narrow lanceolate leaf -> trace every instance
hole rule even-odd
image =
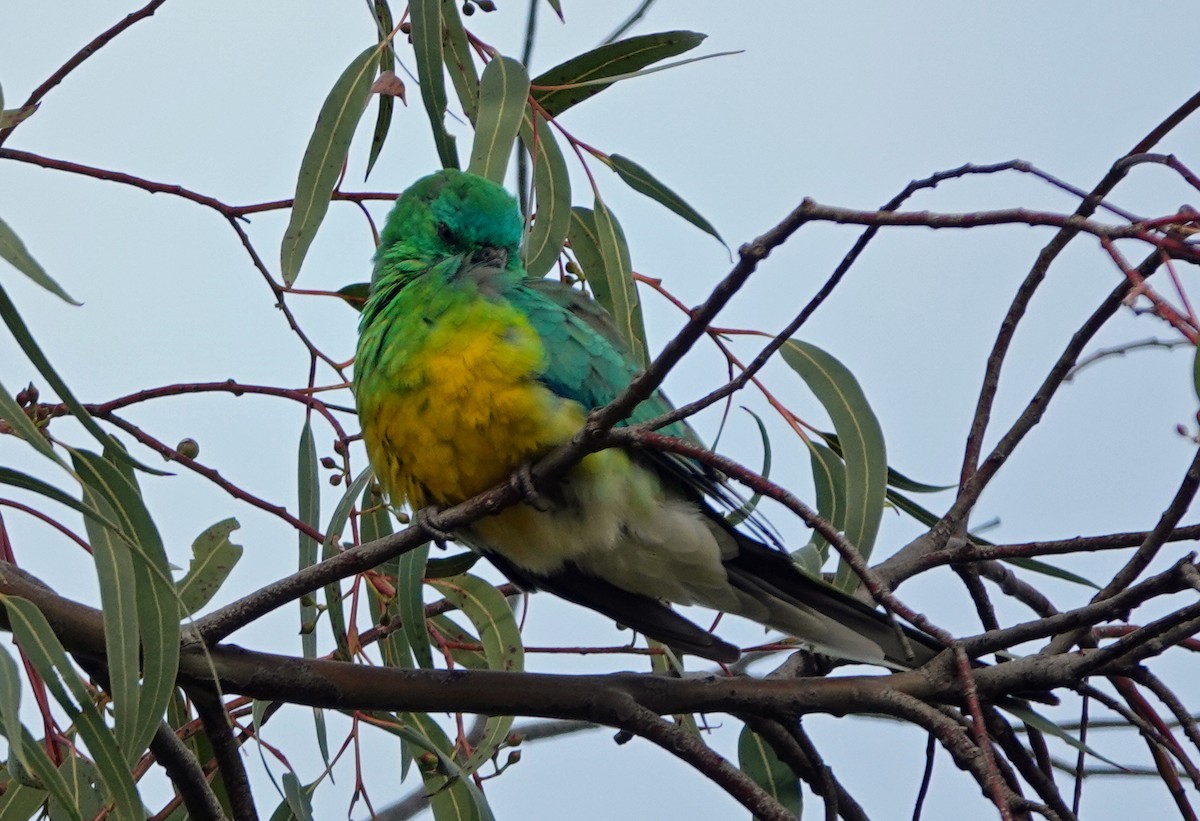
[[[416,549],[406,552],[399,557],[396,580],[397,602],[404,631],[415,661],[421,668],[433,669],[433,660],[426,623],[423,596],[426,563],[430,546],[426,543]]]
[[[373,476],[371,470],[367,467],[348,486],[335,508],[326,529],[324,542],[322,546],[322,560],[331,559],[341,551],[339,541],[355,502]],[[339,650],[348,658],[349,650],[346,625],[340,583],[334,582],[324,588],[328,622]]]
[[[389,131],[392,119],[395,101],[393,95],[382,93],[378,95],[377,115],[366,170],[364,174],[364,181],[368,178],[381,152]],[[387,0],[373,0],[373,10],[376,20],[378,36],[382,42],[394,28],[393,17]],[[390,42],[383,46],[379,58],[379,73],[393,72],[395,68],[395,52]]]
[[[517,60],[501,56],[490,61],[484,71],[480,82],[479,105],[469,171],[499,184],[503,183],[512,149],[524,114],[529,93],[529,78],[525,67]]]
[[[493,816],[486,799],[470,777],[465,777],[452,757],[454,745],[434,720],[424,713],[405,713],[398,716],[407,725],[401,735],[418,747],[433,753],[438,760],[435,767],[422,768],[421,772],[435,821],[492,821]]]
[[[661,204],[696,227],[712,236],[725,245],[724,241],[712,224],[675,193],[660,182],[643,167],[621,155],[614,154],[609,157],[612,168],[630,187]]]
[[[638,36],[603,45],[567,61],[543,73],[532,81],[534,99],[551,116],[556,116],[569,108],[607,88],[611,83],[578,86],[577,84],[637,71],[656,62],[681,54],[696,47],[705,39],[706,35],[684,30]]]
[[[747,408],[742,408],[750,414],[756,423],[763,445],[763,465],[759,472],[763,478],[769,479],[772,461],[772,455],[770,442],[766,427],[760,416]],[[737,525],[752,516],[762,498],[762,493],[756,492],[746,502],[726,516],[726,520],[732,525]]]
[[[297,463],[298,495],[298,518],[314,530],[319,530],[320,502],[318,463],[310,419],[306,419],[299,444]],[[318,609],[310,594],[300,599],[301,637],[302,653],[305,658],[315,658],[317,653],[316,623],[318,616]],[[298,568],[302,570],[316,563],[318,558],[319,542],[304,532],[299,532]],[[328,762],[327,730],[324,713],[320,708],[313,708],[315,730],[323,760]]]
[[[43,353],[4,289],[0,286],[0,316],[24,353],[82,426],[106,448],[112,439],[96,422],[83,406],[78,401]],[[123,460],[146,472],[162,475],[162,471],[153,470],[133,460],[121,450]]]
[[[534,219],[524,242],[525,269],[530,277],[542,278],[553,268],[560,255],[571,225],[571,191],[568,168],[562,153],[547,122],[538,116],[536,123],[536,138],[531,113],[525,111],[519,135],[532,160],[534,196]]]
[[[86,489],[99,501],[110,506],[121,529],[120,534],[104,527],[109,537],[104,544],[125,558],[114,558],[113,569],[119,584],[128,585],[126,574],[131,572],[134,597],[134,665],[130,671],[120,671],[120,676],[130,678],[123,684],[139,690],[123,713],[114,691],[118,739],[130,763],[136,761],[148,745],[165,713],[174,689],[179,660],[180,608],[162,540],[146,506],[132,470],[126,462],[121,462],[113,446],[101,457],[85,451],[74,451],[73,457],[75,468]],[[139,642],[142,678],[139,686],[137,657]],[[122,598],[122,609],[127,609],[127,601]]]
[[[15,109],[6,110],[0,109],[0,129],[12,128],[18,125],[28,118],[38,110],[40,103],[36,103],[31,105],[25,106]]]
[[[300,783],[296,775],[289,770],[283,774],[282,778],[286,802],[295,821],[313,821],[313,812],[310,790]]]
[[[193,554],[187,574],[176,585],[182,613],[188,615],[195,613],[212,599],[242,556],[243,548],[229,540],[230,534],[240,526],[236,519],[228,518],[209,527],[196,538],[192,547]]]
[[[842,448],[846,479],[846,502],[843,531],[848,541],[856,547],[864,559],[869,558],[881,522],[886,492],[887,460],[882,429],[858,383],[848,369],[828,353],[808,343],[790,340],[780,349],[783,359],[803,379],[830,416]],[[845,589],[853,589],[858,583],[857,575],[843,562],[840,566],[834,583]]]
[[[142,821],[146,816],[121,750],[113,733],[107,726],[43,614],[28,600],[0,595],[0,603],[6,609],[13,634],[32,665],[43,679],[47,688],[79,732],[96,765],[108,797],[115,805],[115,817],[121,821]]]
[[[523,647],[518,627],[508,602],[495,587],[475,576],[462,575],[431,582],[435,587],[470,620],[478,632],[489,669],[518,672],[524,669]],[[513,721],[512,716],[494,716],[487,719],[484,732],[471,755],[462,766],[464,776],[473,773],[497,753],[507,736]]]
[[[890,488],[917,493],[933,493],[953,489],[956,485],[934,485],[916,481],[889,466],[887,474],[887,483]],[[841,457],[841,446],[837,434],[819,431],[818,435],[825,440],[831,450]]]
[[[80,304],[66,293],[64,289],[51,277],[45,271],[27,250],[23,243],[3,219],[0,219],[0,257],[36,283],[67,302],[76,305]]]
[[[846,469],[841,457],[830,449],[816,442],[810,442],[809,446],[817,509],[818,513],[840,531],[844,531],[847,502],[846,489]],[[816,569],[818,573],[828,557],[829,542],[820,533],[814,532],[812,544],[818,552],[819,562]]]
[[[379,47],[373,46],[356,56],[338,79],[324,102],[301,163],[294,202],[281,247],[281,272],[287,286],[295,282],[310,245],[327,211],[331,197],[345,161],[353,134],[367,106],[371,85],[376,71]]]
[[[68,807],[67,815],[73,819],[80,819],[80,814],[73,807],[69,789],[64,779],[48,756],[44,745],[37,743],[27,729],[21,724],[19,715],[21,688],[21,678],[16,662],[5,648],[0,645],[0,723],[3,727],[8,746],[8,771],[11,776],[22,772],[36,777],[43,787]],[[0,811],[0,819],[9,817]]]
[[[396,624],[402,624],[398,597],[393,591],[391,596],[371,585],[368,599],[371,615],[375,624],[386,625],[393,629],[378,642],[385,665],[404,669],[412,667],[412,655],[409,649],[406,635],[402,629],[395,629]],[[360,500],[359,532],[362,543],[367,543],[391,534],[393,530],[391,516],[383,500],[381,488],[375,483],[369,483]],[[394,591],[395,580],[399,575],[399,557],[394,557],[375,569],[392,581]]]
[[[757,785],[773,797],[789,811],[800,819],[802,811],[802,798],[800,782],[789,766],[780,760],[770,746],[747,726],[743,728],[739,737],[738,748],[739,766]]]
[[[469,121],[475,123],[478,109],[480,77],[477,72],[469,43],[456,2],[452,0],[442,0],[442,22],[444,27],[443,58],[463,111]]]
[[[642,368],[648,365],[649,359],[645,342],[645,330],[639,298],[632,277],[632,268],[627,244],[619,224],[609,210],[597,198],[594,211],[576,207],[572,209],[572,223],[569,233],[572,249],[597,300],[610,314],[622,338]]]
[[[412,0],[409,5],[412,37],[422,98],[431,126],[438,154],[444,168],[458,168],[459,164],[454,139],[446,130],[444,120],[447,107],[447,99],[443,67],[442,8],[441,0]]]
[[[1193,386],[1198,398],[1200,398],[1200,347],[1198,347],[1193,362]]]

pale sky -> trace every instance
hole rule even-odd
[[[1090,188],[1114,161],[1197,88],[1192,5],[1100,3],[710,4],[660,0],[632,33],[691,28],[710,37],[694,54],[743,51],[615,85],[561,118],[570,133],[601,150],[628,156],[648,168],[707,217],[734,247],[771,227],[804,197],[855,208],[878,207],[913,179],[962,164],[1022,158],[1084,189]],[[169,2],[55,88],[6,146],[178,184],[234,204],[289,198],[317,110],[339,73],[375,36],[363,2]],[[217,215],[187,201],[0,161],[0,215],[83,308],[71,308],[5,269],[0,277],[57,368],[85,402],[174,382],[222,380],[303,387],[308,363],[234,235]],[[891,465],[920,481],[953,483],[986,356],[1011,294],[1051,232],[1009,227],[967,232],[892,231],[879,238],[801,335],[836,355],[856,374],[884,427]],[[1073,381],[982,499],[975,523],[1000,518],[987,537],[1002,542],[1148,528],[1171,497],[1194,450],[1174,427],[1196,424],[1188,354],[1150,350],[1100,364]],[[646,741],[617,746],[601,731],[524,749],[522,762],[485,785],[497,818],[728,818],[746,815],[734,800]],[[128,416],[168,444],[190,435],[201,443],[201,460],[265,499],[295,508],[295,456],[303,412],[290,402],[214,395],[149,403]],[[1118,279],[1096,244],[1082,238],[1057,262],[1018,334],[997,401],[992,442],[1020,410],[1077,325]],[[190,474],[141,482],[176,564],[185,565],[191,540],[205,527],[234,514],[246,554],[222,596],[225,601],[294,570],[296,537],[288,528]],[[909,818],[923,762],[924,734],[877,720],[815,717],[804,720],[840,779],[874,819]],[[39,4],[0,0],[0,80],[8,107],[16,104],[79,47],[134,8],[116,1]],[[662,279],[686,304],[698,303],[731,263],[723,247],[591,165],[630,242],[635,270]],[[813,226],[772,256],[718,322],[774,331],[818,288],[856,236],[858,229]],[[418,90],[410,81],[408,109],[399,109],[385,153],[366,185],[361,182],[374,114],[369,113],[352,149],[347,190],[399,190],[437,165]],[[332,289],[369,278],[372,237],[356,208],[335,202],[300,275],[299,287]],[[912,200],[911,207],[950,211],[1020,206],[1070,212],[1075,201],[1031,178],[1008,175],[947,183]],[[532,74],[596,44],[636,5],[564,2],[567,26],[543,9]],[[84,560],[77,549],[27,517],[4,512],[21,562],[64,594],[95,602],[91,571],[63,574],[64,565]],[[615,644],[626,639],[603,618],[540,594],[532,598],[524,636],[529,645]],[[1091,779],[1084,788],[1084,818],[1171,817],[1174,805],[1157,779]],[[973,609],[950,571],[906,583],[900,597],[951,630],[975,632]],[[1163,215],[1198,197],[1164,168],[1142,167],[1113,199],[1138,214]],[[991,817],[976,785],[939,754],[925,819]],[[353,354],[356,317],[341,304],[296,296],[289,303],[328,353],[343,360]],[[305,782],[319,774],[307,710],[294,709],[267,725],[265,738],[285,749]],[[772,420],[773,479],[811,500],[808,459],[803,447]],[[519,56],[526,4],[500,1],[500,12],[468,18],[473,31],[506,54]],[[667,383],[676,402],[696,398],[723,378],[723,360],[702,344]],[[416,774],[400,786],[393,742],[379,736],[365,776],[377,809],[419,785]],[[248,647],[299,653],[296,609],[289,606],[233,638]],[[643,669],[635,656],[528,657],[529,669],[578,672]],[[756,467],[762,449],[753,421],[739,410],[722,439],[721,452]],[[1124,314],[1097,338],[1098,349],[1172,332],[1156,319]],[[348,760],[318,792],[317,818],[345,818],[354,775]],[[795,410],[821,425],[821,410],[785,367],[771,367],[765,376]],[[250,233],[273,271],[287,214],[256,215]],[[644,291],[652,350],[661,346],[682,322],[674,309]],[[1132,734],[1095,734],[1094,745],[1127,763],[1149,764],[1145,746]],[[35,375],[6,335],[0,334],[0,379],[13,390]],[[1200,120],[1192,120],[1159,147],[1200,168]],[[878,545],[883,556],[919,532],[913,523],[888,512]],[[68,485],[12,441],[0,441],[0,460]],[[1196,661],[1176,651],[1151,666],[1176,681],[1196,678]],[[1102,580],[1124,556],[1060,559],[1074,571]],[[738,722],[714,715],[713,746],[734,758]],[[247,754],[265,817],[277,800],[254,751]],[[1063,608],[1087,601],[1087,588],[1046,583]],[[765,508],[796,548],[808,535],[788,514]],[[763,633],[730,621],[722,629],[750,644]],[[748,393],[739,402],[770,417],[762,398]],[[576,163],[576,204],[591,204]],[[696,420],[706,436],[715,434],[717,413]],[[86,446],[86,436],[56,422],[59,434]],[[1024,620],[1024,609],[1001,603],[1002,618]],[[1164,562],[1194,547],[1183,543],[1164,550]],[[318,428],[318,447],[327,454],[332,435]],[[327,516],[339,495],[330,487],[322,504]],[[167,795],[161,785],[146,789],[150,802]],[[948,496],[920,500],[940,511]],[[1069,722],[1075,707],[1048,713]],[[333,716],[331,739],[346,726]]]

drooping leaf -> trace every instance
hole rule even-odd
[[[323,105],[301,162],[293,206],[281,248],[281,271],[285,283],[290,286],[295,282],[306,254],[327,212],[330,200],[345,161],[354,132],[367,106],[371,84],[375,74],[379,48],[373,45],[356,56],[335,83]]]
[[[381,152],[389,132],[393,114],[395,100],[393,95],[380,93],[378,97],[377,115],[366,170],[364,174],[364,181],[368,178]],[[377,33],[382,43],[394,27],[392,13],[387,0],[373,0],[373,11],[377,26]],[[379,56],[379,72],[381,76],[395,70],[395,52],[390,42],[383,46]]]
[[[292,813],[292,817],[298,821],[313,821],[313,812],[310,789],[300,784],[299,780],[293,771],[286,771],[282,776],[285,798],[287,804]]]
[[[421,771],[435,821],[493,821],[493,816],[486,799],[471,778],[464,776],[452,756],[454,745],[434,720],[426,714],[416,713],[405,713],[399,715],[405,726],[398,731],[417,746],[434,754],[437,763],[435,767],[422,767]]]
[[[399,556],[396,583],[398,606],[407,640],[416,662],[421,668],[433,669],[433,659],[425,619],[425,613],[423,597],[425,570],[429,552],[429,543],[420,546]]]
[[[659,181],[642,166],[618,154],[614,154],[609,157],[613,169],[630,187],[659,203],[701,230],[715,238],[725,246],[724,241],[713,225],[701,215],[685,201]]]
[[[71,794],[65,780],[49,757],[44,746],[38,743],[21,723],[20,714],[21,677],[16,663],[6,648],[0,645],[0,723],[3,727],[8,746],[8,769],[11,774],[22,773],[36,777],[42,786],[64,806],[68,817],[75,821],[79,821],[81,816],[71,799]],[[8,817],[0,813],[0,818]],[[13,782],[9,781],[10,790]]]
[[[534,100],[551,116],[556,116],[572,106],[598,93],[612,83],[583,86],[577,84],[636,71],[657,62],[680,54],[697,47],[707,36],[683,30],[637,36],[607,44],[575,57],[541,74],[532,81]],[[570,88],[553,88],[562,86],[575,86]]]
[[[81,304],[68,295],[62,287],[52,278],[47,273],[28,251],[20,239],[4,220],[0,218],[0,258],[6,261],[37,284],[71,304],[76,305]]]
[[[529,90],[529,78],[524,66],[512,58],[500,56],[490,60],[480,80],[479,105],[469,171],[503,185],[509,159],[526,107]]]
[[[325,540],[322,546],[322,560],[329,560],[341,552],[339,541],[347,523],[355,502],[373,476],[372,471],[368,468],[362,471],[347,487],[331,516],[325,532]],[[348,659],[350,652],[340,582],[332,582],[324,588],[328,622],[339,651]]]
[[[0,602],[7,611],[13,633],[26,656],[42,678],[48,690],[76,727],[96,765],[108,797],[115,805],[115,817],[121,821],[142,821],[146,816],[121,749],[113,732],[106,725],[100,713],[68,659],[66,653],[41,611],[29,601],[15,597],[0,595]]]
[[[320,488],[316,450],[310,420],[306,418],[299,442],[297,462],[298,502],[298,518],[314,530],[319,531],[320,519]],[[316,624],[319,612],[311,594],[300,598],[300,619],[301,647],[304,658],[315,658],[317,653]],[[302,570],[316,563],[319,552],[319,543],[311,536],[301,530],[298,534],[298,569]],[[323,761],[327,764],[329,759],[325,713],[319,708],[313,708],[314,727]]]
[[[887,473],[887,483],[889,487],[893,487],[899,490],[916,493],[933,493],[953,489],[956,485],[935,485],[916,481],[889,466]],[[841,458],[842,452],[840,442],[835,433],[821,431],[817,434],[825,440],[831,450]]]
[[[114,694],[117,722],[117,737],[131,764],[138,759],[155,734],[173,694],[179,661],[180,607],[162,539],[145,503],[132,468],[120,459],[115,443],[102,457],[82,450],[72,452],[75,469],[98,509],[111,508],[120,527],[119,533],[93,522],[88,535],[98,535],[101,528],[107,537],[100,539],[107,549],[115,552],[111,556],[115,582],[123,587],[119,594],[121,612],[128,614],[128,583],[132,582],[134,611],[133,646],[122,650],[134,654],[133,669],[118,671],[110,667],[110,676],[128,678],[121,686],[138,690],[131,698],[127,690],[125,710]],[[96,553],[98,570],[105,561]],[[138,683],[139,642],[141,678]]]
[[[228,518],[209,527],[194,540],[192,547],[193,554],[187,574],[176,584],[183,614],[189,615],[197,611],[210,601],[225,581],[243,554],[243,547],[231,542],[228,536],[241,526],[235,518]]]
[[[846,506],[846,470],[842,460],[838,454],[816,442],[809,442],[810,460],[813,474],[817,512],[839,531],[843,531]],[[799,557],[808,571],[818,576],[828,557],[829,543],[820,533],[814,531],[811,544],[815,554],[814,560],[810,560],[806,551]]]
[[[1002,559],[1006,563],[1034,572],[1089,587],[1096,590],[1100,589],[1099,585],[1080,575],[1037,559],[1015,557]],[[934,525],[940,517],[897,491],[888,489],[887,498],[897,509],[911,516],[917,521],[928,526]],[[971,540],[976,544],[990,546],[995,544],[977,535],[971,533]]]
[[[459,163],[454,139],[446,130],[444,120],[447,107],[447,101],[443,63],[443,41],[442,0],[413,0],[409,3],[412,40],[423,101],[431,126],[440,161],[445,168],[459,168]]]
[[[571,189],[567,165],[550,127],[542,118],[537,119],[536,138],[530,113],[525,111],[519,136],[532,159],[535,214],[524,244],[525,267],[529,277],[542,278],[553,268],[561,253],[571,225]]]
[[[742,729],[739,736],[738,747],[739,766],[758,786],[773,797],[799,819],[802,813],[802,794],[799,780],[787,764],[780,760],[771,747],[747,726]]]
[[[523,646],[513,612],[504,596],[492,585],[475,576],[461,575],[445,579],[431,580],[431,584],[466,615],[478,632],[489,668],[495,670],[518,672],[524,669]],[[464,774],[473,773],[494,756],[506,738],[513,721],[511,716],[493,716],[486,720],[484,732],[471,755],[462,766]]]
[[[572,208],[572,221],[569,235],[571,246],[598,303],[608,311],[622,338],[643,369],[650,362],[645,343],[645,330],[640,303],[632,274],[632,268],[627,244],[619,224],[608,209],[597,198],[594,211],[578,207]]]
[[[444,61],[464,113],[471,123],[475,123],[479,104],[480,80],[474,61],[473,56],[457,5],[453,0],[442,0],[442,22],[444,29],[443,54]]]
[[[771,449],[770,442],[765,425],[760,416],[747,408],[743,408],[754,420],[758,428],[763,445],[763,465],[759,472],[762,477],[769,479],[771,468]],[[737,525],[744,521],[752,515],[762,498],[762,493],[755,492],[744,504],[726,516],[726,520],[732,525]]]
[[[790,340],[780,350],[785,362],[803,379],[830,416],[842,446],[846,480],[846,503],[843,531],[848,541],[856,547],[864,559],[869,559],[881,521],[886,493],[887,461],[882,429],[857,381],[848,369],[828,353],[808,343]],[[834,583],[844,589],[854,589],[859,580],[849,566],[841,562]]]

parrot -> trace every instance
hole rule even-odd
[[[434,510],[455,505],[507,480],[580,431],[590,412],[612,401],[640,370],[602,308],[583,292],[555,279],[527,277],[520,245],[525,225],[515,199],[500,184],[468,172],[446,169],[418,180],[398,197],[381,233],[368,296],[362,308],[352,387],[370,464],[391,505]],[[934,638],[908,627],[900,628],[883,613],[800,568],[757,513],[735,526],[727,516],[743,504],[727,478],[689,458],[650,449],[611,448],[588,454],[550,489],[528,489],[527,498],[450,535],[482,555],[523,591],[543,590],[593,610],[676,651],[727,664],[739,658],[740,649],[673,610],[671,605],[697,605],[746,618],[787,634],[822,654],[897,670],[914,669],[945,649]],[[671,409],[658,392],[639,406],[623,424],[637,424]],[[681,421],[662,429],[668,435],[699,441]]]

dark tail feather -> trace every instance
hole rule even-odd
[[[827,584],[811,577],[800,570],[789,556],[735,531],[739,549],[737,554],[724,562],[733,585],[747,592],[770,596],[804,611],[813,611],[877,645],[888,665],[900,669],[912,669],[926,663],[944,649],[934,638],[904,625],[897,625],[887,615]],[[786,625],[771,625],[786,632]],[[798,635],[801,640],[812,636]]]

